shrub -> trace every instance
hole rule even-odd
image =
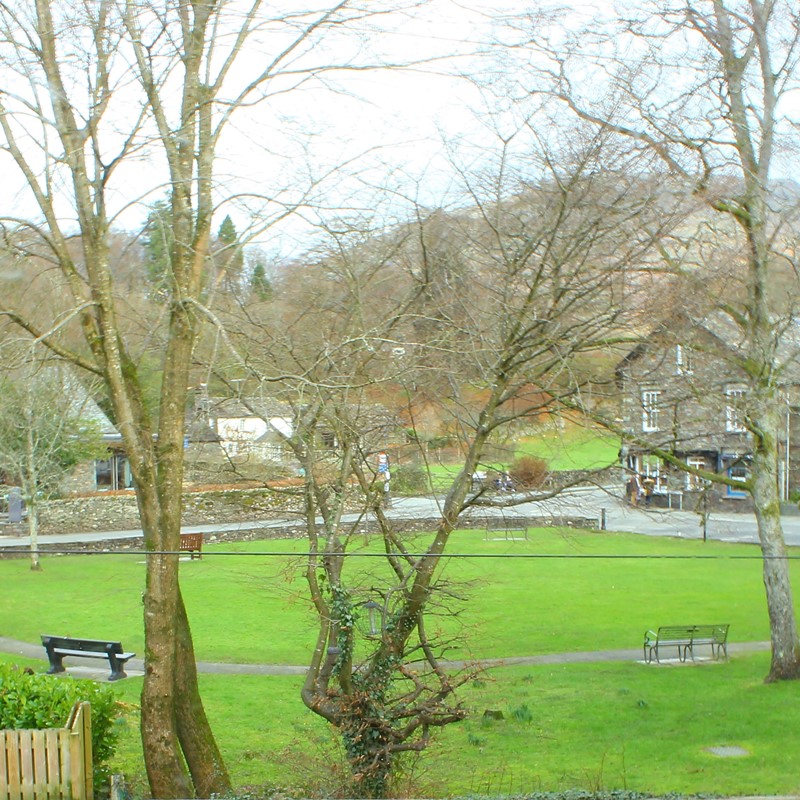
[[[427,472],[420,466],[408,464],[407,465],[395,466],[391,469],[391,491],[396,494],[405,495],[414,495],[427,493],[430,488]]]
[[[508,471],[511,478],[515,486],[520,489],[530,489],[540,487],[544,482],[549,472],[548,463],[542,459],[532,456],[522,456],[513,462]]]
[[[97,788],[107,781],[109,772],[107,764],[114,754],[118,738],[117,721],[119,710],[116,698],[110,687],[101,686],[90,681],[56,678],[46,674],[37,674],[28,669],[24,670],[16,666],[0,664],[0,729],[39,729],[64,727],[75,703],[86,701],[91,704],[92,732],[92,744],[94,763],[94,783]]]

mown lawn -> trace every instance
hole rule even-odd
[[[767,653],[734,657],[730,662],[674,666],[651,666],[625,662],[496,668],[460,693],[470,717],[440,732],[428,752],[407,767],[397,788],[398,796],[433,797],[480,794],[518,794],[540,791],[628,789],[653,794],[761,795],[800,793],[800,707],[797,684],[763,684],[769,658]],[[208,712],[239,793],[252,793],[256,787],[286,790],[300,796],[333,792],[344,767],[335,734],[300,702],[301,677],[202,675],[200,683]],[[119,749],[111,769],[124,774],[135,798],[146,793],[138,731],[137,702],[142,679],[132,678],[115,685],[127,713]],[[708,749],[721,746],[742,748],[747,755],[723,759]],[[486,709],[503,712],[502,720],[484,720]]]
[[[605,431],[586,427],[570,426],[563,430],[548,428],[535,435],[520,438],[506,463],[484,464],[482,468],[500,471],[507,469],[513,460],[528,455],[543,459],[551,471],[588,470],[602,469],[617,462],[620,443],[619,438],[611,435]],[[453,465],[432,463],[429,468],[434,491],[445,491],[461,464]]]
[[[544,459],[552,471],[591,469],[599,469],[617,463],[620,444],[619,438],[611,435],[606,431],[584,427],[571,426],[564,430],[550,429],[539,435],[522,438],[517,444],[515,456],[531,455]]]
[[[768,654],[735,655],[729,663],[649,667],[634,661],[495,668],[461,691],[460,698],[471,713],[466,721],[441,732],[431,749],[405,773],[400,795],[438,797],[471,793],[513,793],[570,789],[626,789],[658,793],[789,794],[799,791],[800,700],[798,684],[764,685]],[[769,638],[758,551],[753,547],[594,532],[535,530],[528,541],[485,541],[483,531],[457,531],[443,572],[453,591],[466,599],[456,630],[446,616],[431,622],[461,637],[451,656],[491,657],[639,647],[645,630],[661,624],[688,622],[730,622],[732,642]],[[182,562],[183,585],[200,659],[304,664],[312,638],[311,620],[300,579],[302,542],[283,541],[209,545],[202,561]],[[343,766],[336,736],[299,701],[300,677],[201,675],[203,694],[216,732],[240,792],[256,786],[289,787],[300,793],[332,789]],[[140,596],[145,572],[140,555],[45,557],[43,573],[31,573],[25,560],[0,561],[4,601],[0,607],[0,628],[5,636],[36,642],[41,632],[120,638],[126,647],[142,653]],[[132,678],[114,685],[127,710],[122,741],[114,769],[128,775],[135,797],[145,792],[136,716],[141,679]],[[707,748],[721,745],[745,748],[747,756],[722,759]],[[359,559],[364,575],[376,569],[377,560]],[[503,720],[484,720],[486,709],[502,711]],[[368,553],[377,543],[361,544]],[[41,670],[43,662],[26,662]]]
[[[454,535],[441,573],[463,602],[457,623],[443,615],[434,620],[448,632],[461,634],[452,656],[486,658],[594,649],[639,647],[644,630],[662,624],[689,622],[731,622],[733,638],[743,641],[769,638],[758,548],[750,546],[574,530],[538,529],[525,541],[486,541],[483,530],[458,531]],[[304,664],[313,642],[313,618],[304,591],[302,541],[259,542],[206,545],[203,559],[181,563],[182,588],[192,621],[197,657],[204,661]],[[90,556],[45,557],[42,573],[32,573],[24,559],[0,561],[3,602],[0,606],[0,629],[8,636],[38,643],[40,633],[120,639],[127,649],[143,652],[141,601],[144,578],[143,555],[105,554]],[[382,560],[366,557],[356,561],[362,585],[380,585]],[[353,552],[377,553],[378,541],[360,542]],[[416,547],[421,551],[427,541],[423,536]]]

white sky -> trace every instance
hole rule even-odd
[[[376,201],[370,183],[414,192],[416,183],[425,175],[426,202],[435,202],[446,189],[448,167],[443,159],[442,139],[452,140],[476,125],[473,109],[481,105],[475,86],[446,74],[470,67],[466,56],[488,39],[492,20],[506,4],[528,5],[521,0],[498,4],[479,0],[430,0],[420,11],[394,22],[387,36],[371,37],[368,46],[378,46],[389,56],[404,60],[460,53],[462,60],[432,63],[412,69],[333,74],[328,80],[342,91],[328,91],[319,85],[287,93],[236,114],[218,152],[217,175],[220,198],[232,194],[273,195],[290,201],[308,178],[317,178],[341,164],[347,165],[325,184],[324,201],[331,206],[374,207]],[[119,213],[117,224],[132,229],[139,228],[147,215],[146,203],[136,201],[145,195],[150,203],[164,194],[154,187],[166,178],[158,162],[138,160],[118,170],[110,192],[112,213]],[[8,155],[0,158],[0,202],[6,213],[22,217],[36,214],[28,193]],[[253,199],[241,199],[220,210],[220,219],[230,212],[240,230],[247,224],[247,214],[261,205]],[[261,69],[258,58],[269,57],[271,42],[244,69]],[[13,84],[14,75],[0,64],[0,79],[5,87]],[[282,227],[292,234],[305,229],[301,223]],[[34,142],[38,134],[32,127]]]
[[[380,47],[386,55],[409,59],[455,54],[454,58],[400,70],[336,73],[326,77],[327,86],[313,85],[283,94],[237,113],[220,146],[216,168],[219,199],[234,197],[220,207],[217,224],[229,212],[241,233],[251,217],[265,211],[263,196],[291,204],[309,181],[326,177],[296,220],[259,235],[258,241],[269,250],[302,251],[310,244],[309,225],[317,219],[316,205],[324,209],[322,215],[350,215],[383,208],[400,214],[412,198],[428,206],[445,204],[454,197],[448,191],[457,178],[448,160],[448,148],[464,160],[480,157],[480,144],[489,141],[482,95],[476,85],[455,75],[460,71],[475,73],[486,82],[489,60],[482,60],[474,54],[493,37],[493,26],[503,13],[540,12],[546,4],[532,0],[431,0],[420,10],[396,23],[387,36],[368,36],[367,46]],[[118,172],[111,197],[115,213],[141,197],[118,216],[118,224],[133,230],[140,228],[147,214],[147,203],[162,197],[166,174],[156,161],[137,161]],[[0,202],[8,214],[27,215],[31,207],[15,178],[16,172],[0,155]],[[571,13],[577,16],[609,7],[611,0],[598,0],[594,3],[568,2]],[[269,57],[271,42],[244,64],[244,69],[260,68],[259,61]],[[7,69],[0,64],[0,85],[8,86]],[[275,213],[275,204],[266,213]]]
[[[330,91],[319,84],[277,96],[254,107],[237,112],[219,148],[216,169],[219,198],[237,196],[219,209],[219,221],[229,212],[241,233],[253,215],[264,211],[263,195],[291,203],[306,182],[329,174],[304,212],[293,222],[259,236],[259,242],[270,249],[303,250],[308,240],[308,222],[315,218],[314,202],[328,207],[327,214],[340,205],[344,215],[382,205],[402,209],[401,194],[431,206],[446,202],[453,174],[443,141],[451,147],[462,138],[480,138],[482,98],[476,86],[455,74],[472,71],[486,77],[475,53],[492,40],[492,26],[504,12],[515,13],[530,9],[541,10],[544,4],[527,0],[432,0],[399,20],[391,18],[388,34],[368,36],[366,44],[402,61],[449,55],[455,56],[408,69],[332,74],[325,80],[340,91]],[[162,197],[166,170],[157,161],[136,160],[118,170],[108,196],[117,226],[138,230],[146,217],[148,204]],[[8,214],[34,215],[30,198],[7,156],[0,156],[0,202]],[[275,45],[271,39],[242,68],[255,72]],[[13,75],[0,64],[1,85],[13,84]],[[69,8],[69,0],[60,0],[63,8]]]

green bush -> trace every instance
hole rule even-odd
[[[75,703],[86,701],[90,703],[95,787],[101,786],[108,778],[108,762],[115,753],[118,735],[117,719],[119,714],[118,702],[110,687],[101,686],[90,681],[75,680],[34,673],[29,669],[22,669],[13,665],[0,665],[0,729],[40,729],[64,727]]]
[[[415,465],[408,464],[393,467],[391,471],[391,491],[396,494],[403,495],[414,495],[427,493],[430,489],[430,485],[427,473],[421,466]]]

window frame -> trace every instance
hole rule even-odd
[[[727,477],[732,480],[740,480],[745,483],[749,478],[749,469],[744,464],[732,464],[726,471]],[[728,485],[726,487],[726,497],[733,498],[739,499],[748,497],[748,493],[745,489],[738,490],[732,486]],[[736,477],[732,474],[734,470],[740,470],[744,473],[740,478]]]
[[[698,491],[703,489],[708,482],[704,479],[696,475],[687,472],[685,475],[685,489],[688,491]],[[706,459],[702,456],[688,456],[686,459],[686,466],[696,469],[707,469]]]
[[[652,388],[648,389],[642,389],[641,393],[642,415],[642,432],[656,432],[660,430],[659,423],[660,399],[663,393],[661,389],[657,388]]]
[[[676,374],[681,375],[691,375],[693,372],[691,349],[682,344],[677,344],[675,347]]]
[[[747,394],[746,387],[738,385],[733,385],[726,387],[725,392],[726,407],[725,410],[725,430],[729,433],[746,433],[748,430],[744,422],[744,415],[743,410],[740,405],[735,404],[736,399],[743,401]]]

